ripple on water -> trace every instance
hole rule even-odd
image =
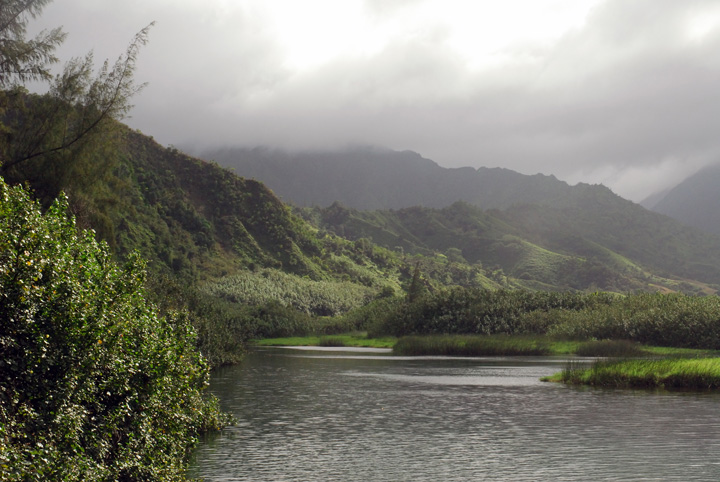
[[[505,360],[493,361],[478,359],[399,359],[395,357],[314,357],[297,357],[297,351],[275,351],[252,354],[243,365],[220,370],[214,375],[212,386],[226,408],[240,419],[239,425],[205,441],[198,449],[192,475],[211,481],[313,481],[340,480],[345,481],[596,480],[719,480],[720,476],[717,454],[720,447],[719,398],[716,394],[656,393],[637,391],[580,389],[538,382],[539,378],[559,370],[563,363],[550,359]]]

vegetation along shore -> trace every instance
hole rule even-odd
[[[185,481],[188,463],[201,435],[232,423],[207,390],[211,369],[241,362],[249,344],[383,347],[401,355],[498,356],[544,355],[640,358],[623,362],[600,362],[586,372],[569,368],[558,380],[596,385],[718,388],[716,359],[678,359],[716,355],[720,347],[720,256],[717,237],[648,211],[600,186],[571,186],[554,178],[491,170],[475,170],[467,190],[483,198],[446,199],[456,182],[439,183],[431,163],[421,177],[431,186],[447,186],[437,201],[362,211],[336,203],[324,208],[286,204],[263,183],[159,143],[122,123],[142,85],[133,79],[138,54],[148,40],[150,26],[139,31],[116,63],[95,69],[91,56],[70,61],[57,77],[49,69],[66,34],[57,28],[27,39],[30,23],[51,0],[0,0],[0,477],[3,481],[72,480]],[[402,155],[402,164],[382,163],[408,181],[412,195],[427,194],[407,172],[420,156]],[[32,93],[31,86],[46,85],[47,94]]]
[[[601,387],[636,388],[689,389],[698,389],[703,390],[720,388],[720,358],[668,358],[664,359],[603,360],[595,362],[590,368],[583,368],[570,366],[561,372],[550,377],[545,378],[544,381],[552,381],[575,385],[580,384]]]

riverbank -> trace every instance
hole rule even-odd
[[[393,348],[393,354],[408,356],[539,356],[632,357],[652,356],[657,357],[708,357],[720,355],[718,351],[642,345],[624,340],[597,340],[581,341],[556,339],[542,335],[528,336],[493,335],[489,336],[471,335],[432,335],[420,336],[369,338],[363,331],[338,335],[273,338],[255,340],[252,344],[259,346],[332,346]]]
[[[394,337],[368,338],[366,333],[362,332],[355,332],[336,335],[318,335],[299,337],[269,338],[257,340],[253,340],[250,344],[258,346],[334,346],[384,348],[393,348],[398,339]]]
[[[601,387],[628,388],[700,389],[720,389],[720,358],[668,358],[664,359],[608,360],[598,361],[588,368],[569,366],[561,372],[550,377],[544,377],[543,381],[559,382],[575,385],[587,385]]]

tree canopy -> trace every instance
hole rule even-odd
[[[16,83],[22,83],[33,80],[46,80],[51,77],[47,67],[58,60],[54,55],[54,50],[64,41],[66,34],[59,28],[42,32],[32,39],[26,39],[28,20],[37,17],[51,0],[0,0],[0,88],[6,88]]]

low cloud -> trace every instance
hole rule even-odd
[[[679,180],[708,163],[720,161],[717,113],[720,107],[720,11],[713,1],[642,0],[631,2],[616,0],[599,1],[579,24],[544,42],[519,38],[491,55],[486,63],[478,64],[455,47],[452,24],[419,15],[432,4],[432,0],[364,1],[360,11],[374,29],[391,31],[370,48],[349,50],[301,69],[292,63],[269,10],[259,2],[133,0],[120,4],[107,0],[66,0],[49,5],[40,21],[49,27],[62,24],[71,36],[60,54],[67,57],[95,49],[98,58],[118,56],[136,31],[156,19],[147,48],[140,54],[137,78],[150,84],[137,99],[129,124],[167,144],[183,146],[264,145],[292,148],[331,147],[360,143],[415,150],[444,166],[500,166],[531,174],[540,172],[573,182],[604,183],[625,197],[638,200]],[[410,28],[395,31],[402,22],[405,17]],[[321,2],[308,2],[308,8],[320,8]]]

